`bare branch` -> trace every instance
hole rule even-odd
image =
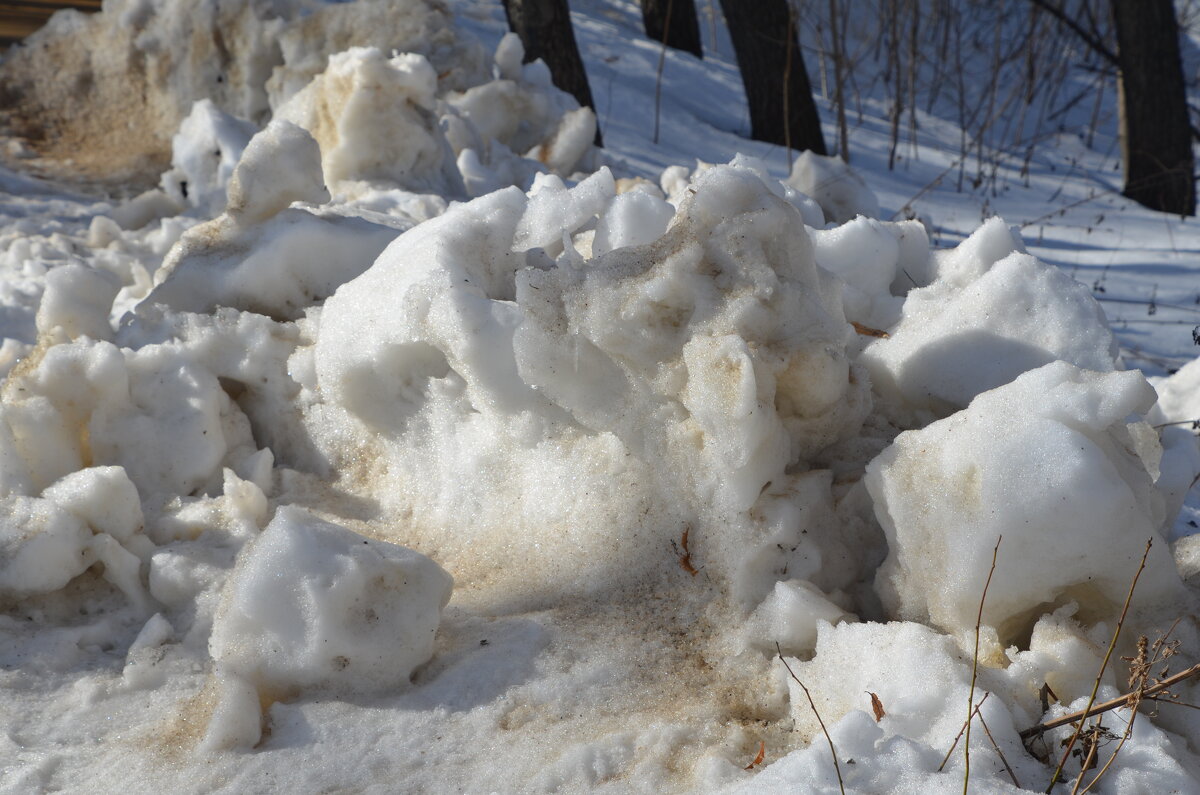
[[[1096,53],[1115,66],[1119,66],[1119,59],[1117,55],[1095,36],[1084,29],[1064,12],[1062,8],[1053,4],[1047,0],[1030,0],[1034,5],[1050,14],[1075,34]]]

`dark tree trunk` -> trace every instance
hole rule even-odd
[[[663,42],[668,46],[691,53],[699,58],[703,57],[699,27],[694,0],[641,0],[644,27],[647,37],[658,42]]]
[[[572,28],[567,0],[502,0],[510,29],[517,33],[524,47],[526,64],[541,57],[549,68],[555,85],[575,97],[580,104],[596,110],[583,64]],[[600,127],[597,119],[595,145],[602,146]]]
[[[1121,134],[1125,173],[1124,195],[1149,208],[1181,215],[1194,215],[1196,204],[1191,130],[1178,41],[1178,29],[1172,0],[1113,0],[1112,6],[1117,36],[1120,76]]]
[[[792,15],[787,0],[721,0],[721,6],[731,35],[748,100],[752,131],[751,138],[824,155],[826,151],[818,115],[807,74],[796,39]]]

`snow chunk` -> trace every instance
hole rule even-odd
[[[54,333],[62,335],[67,340],[85,336],[98,340],[110,340],[114,334],[108,318],[113,302],[120,289],[119,281],[113,274],[77,263],[70,263],[54,269],[46,275],[45,288],[36,318],[36,324],[39,335]]]
[[[315,140],[304,129],[279,118],[251,139],[232,174],[228,189],[228,213],[242,223],[259,223],[273,216],[294,202],[308,202],[320,205],[330,200],[329,192],[324,185],[321,167],[321,152]]]
[[[362,273],[404,228],[400,223],[381,224],[334,212],[294,208],[278,209],[288,196],[262,193],[253,198],[249,213],[276,213],[258,223],[244,223],[245,217],[227,214],[188,230],[171,250],[155,275],[156,285],[134,312],[144,316],[152,307],[162,304],[178,311],[211,312],[224,305],[288,321],[302,316],[304,309],[325,299],[341,284]]]
[[[748,633],[750,642],[768,653],[774,650],[777,642],[785,655],[793,656],[808,655],[814,651],[818,636],[818,628],[821,623],[836,624],[853,617],[835,604],[817,587],[805,580],[776,581],[774,589],[754,612],[748,622]]]
[[[242,556],[227,586],[208,647],[221,676],[226,705],[219,705],[207,739],[208,746],[252,745],[258,740],[257,720],[244,720],[244,713],[258,714],[260,698],[268,702],[314,687],[350,692],[381,692],[405,685],[416,668],[430,659],[441,610],[449,601],[453,579],[431,560],[416,552],[384,542],[371,540],[293,507],[284,507]],[[230,731],[231,721],[239,731]]]
[[[210,100],[204,99],[195,103],[190,114],[184,119],[172,141],[172,169],[162,176],[162,186],[165,193],[176,201],[198,208],[209,217],[224,210],[226,202],[226,189],[235,167],[247,145],[256,131],[254,125],[222,111]]]
[[[121,466],[91,467],[71,473],[45,489],[42,496],[67,509],[98,533],[106,533],[121,542],[128,542],[142,529],[143,516],[137,488]]]
[[[1188,423],[1200,418],[1200,358],[1190,361],[1169,377],[1158,377],[1149,379],[1158,394],[1158,401],[1154,413],[1154,421],[1160,423]]]
[[[1154,486],[1155,454],[1135,425],[1126,426],[1131,414],[1148,411],[1155,395],[1138,372],[1096,373],[1058,362],[1024,374],[1008,385],[976,397],[967,409],[918,431],[906,432],[868,466],[866,482],[891,548],[875,582],[885,606],[894,616],[930,622],[951,632],[965,633],[973,628],[994,545],[1002,534],[1004,540],[982,618],[1007,642],[1024,630],[1029,613],[1040,615],[1045,605],[1074,599],[1089,616],[1109,615],[1122,604],[1147,538],[1157,539],[1134,600],[1151,604],[1175,594],[1180,580],[1158,533],[1164,519],[1162,498]],[[1020,567],[1012,566],[1014,550],[1020,551]],[[1158,448],[1151,431],[1148,442]]]
[[[28,360],[29,368],[9,376],[0,418],[0,494],[35,494],[63,476],[92,465],[122,466],[143,497],[190,493],[204,486],[219,471],[224,455],[235,449],[254,446],[245,416],[221,388],[215,375],[176,348],[165,345],[148,346],[136,351],[84,340],[54,346]]]
[[[842,225],[860,215],[878,219],[881,213],[877,199],[860,176],[839,158],[818,155],[810,151],[804,151],[799,154],[786,181],[788,185],[815,200],[823,211],[826,221]]]
[[[50,500],[15,496],[0,501],[0,598],[18,598],[58,590],[84,571],[96,560],[91,546],[92,534],[80,519]]]
[[[598,223],[592,249],[593,255],[598,256],[618,248],[641,245],[652,242],[663,234],[674,215],[674,208],[663,200],[639,190],[633,190],[616,196]]]
[[[427,58],[414,54],[399,54],[389,59],[377,48],[354,48],[330,57],[328,68],[307,86],[276,110],[275,118],[290,121],[308,130],[320,144],[324,174],[330,182],[353,180],[390,182],[402,187],[424,189],[443,194],[463,192],[451,152],[433,114],[437,77]]]
[[[1115,368],[1117,348],[1102,309],[1088,291],[1065,273],[1017,250],[1018,244],[1001,220],[993,219],[948,255],[938,257],[936,280],[928,286],[909,291],[898,323],[888,329],[891,338],[871,341],[859,359],[869,369],[874,386],[887,397],[899,399],[911,408],[931,410],[943,416],[967,405],[977,394],[1010,382],[1021,373],[1060,359],[1089,370],[1110,371]]]

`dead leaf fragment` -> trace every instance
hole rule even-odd
[[[890,335],[885,331],[873,328],[854,321],[850,321],[856,332],[861,335],[885,339],[889,339]]]
[[[679,560],[681,567],[693,577],[698,574],[698,570],[693,566],[688,545],[689,541],[690,525],[683,530],[681,541],[681,545],[683,553]]]
[[[871,699],[871,703],[874,716],[877,723],[881,721],[886,714],[883,704],[877,694],[873,692],[867,691]]]
[[[745,770],[750,770],[762,763],[765,757],[765,741],[760,741],[760,749],[754,760],[743,769]]]

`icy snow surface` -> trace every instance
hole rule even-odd
[[[651,143],[656,45],[643,39],[636,4],[611,0],[572,3],[599,114],[554,88],[543,63],[528,64],[497,3],[112,0],[98,16],[63,14],[0,63],[15,103],[3,119],[15,135],[40,119],[59,131],[53,143],[8,139],[0,203],[0,791],[838,792],[838,775],[814,707],[827,727],[847,792],[961,792],[964,746],[942,763],[965,721],[978,642],[976,701],[987,695],[971,738],[973,792],[1043,791],[1067,727],[1023,745],[1019,731],[1084,707],[1148,538],[1153,540],[1116,654],[1171,628],[1183,667],[1200,660],[1195,584],[1200,573],[1197,498],[1200,373],[1188,338],[1200,229],[1135,208],[1112,193],[1085,200],[1086,178],[1051,176],[1071,141],[1039,151],[1032,177],[995,196],[927,186],[952,161],[936,137],[958,138],[930,116],[924,157],[887,170],[887,121],[875,105],[854,128],[854,165],[750,142],[728,38],[718,24],[704,63],[671,51],[664,74],[661,144]],[[1200,717],[1163,703],[1141,714],[1099,792],[1200,792]],[[1124,663],[1112,663],[1099,684],[1101,701],[1125,690]],[[1098,171],[1112,162],[1076,141],[1070,155]],[[1119,736],[1130,713],[1122,708],[1106,722]],[[609,148],[591,146],[597,122]]]

